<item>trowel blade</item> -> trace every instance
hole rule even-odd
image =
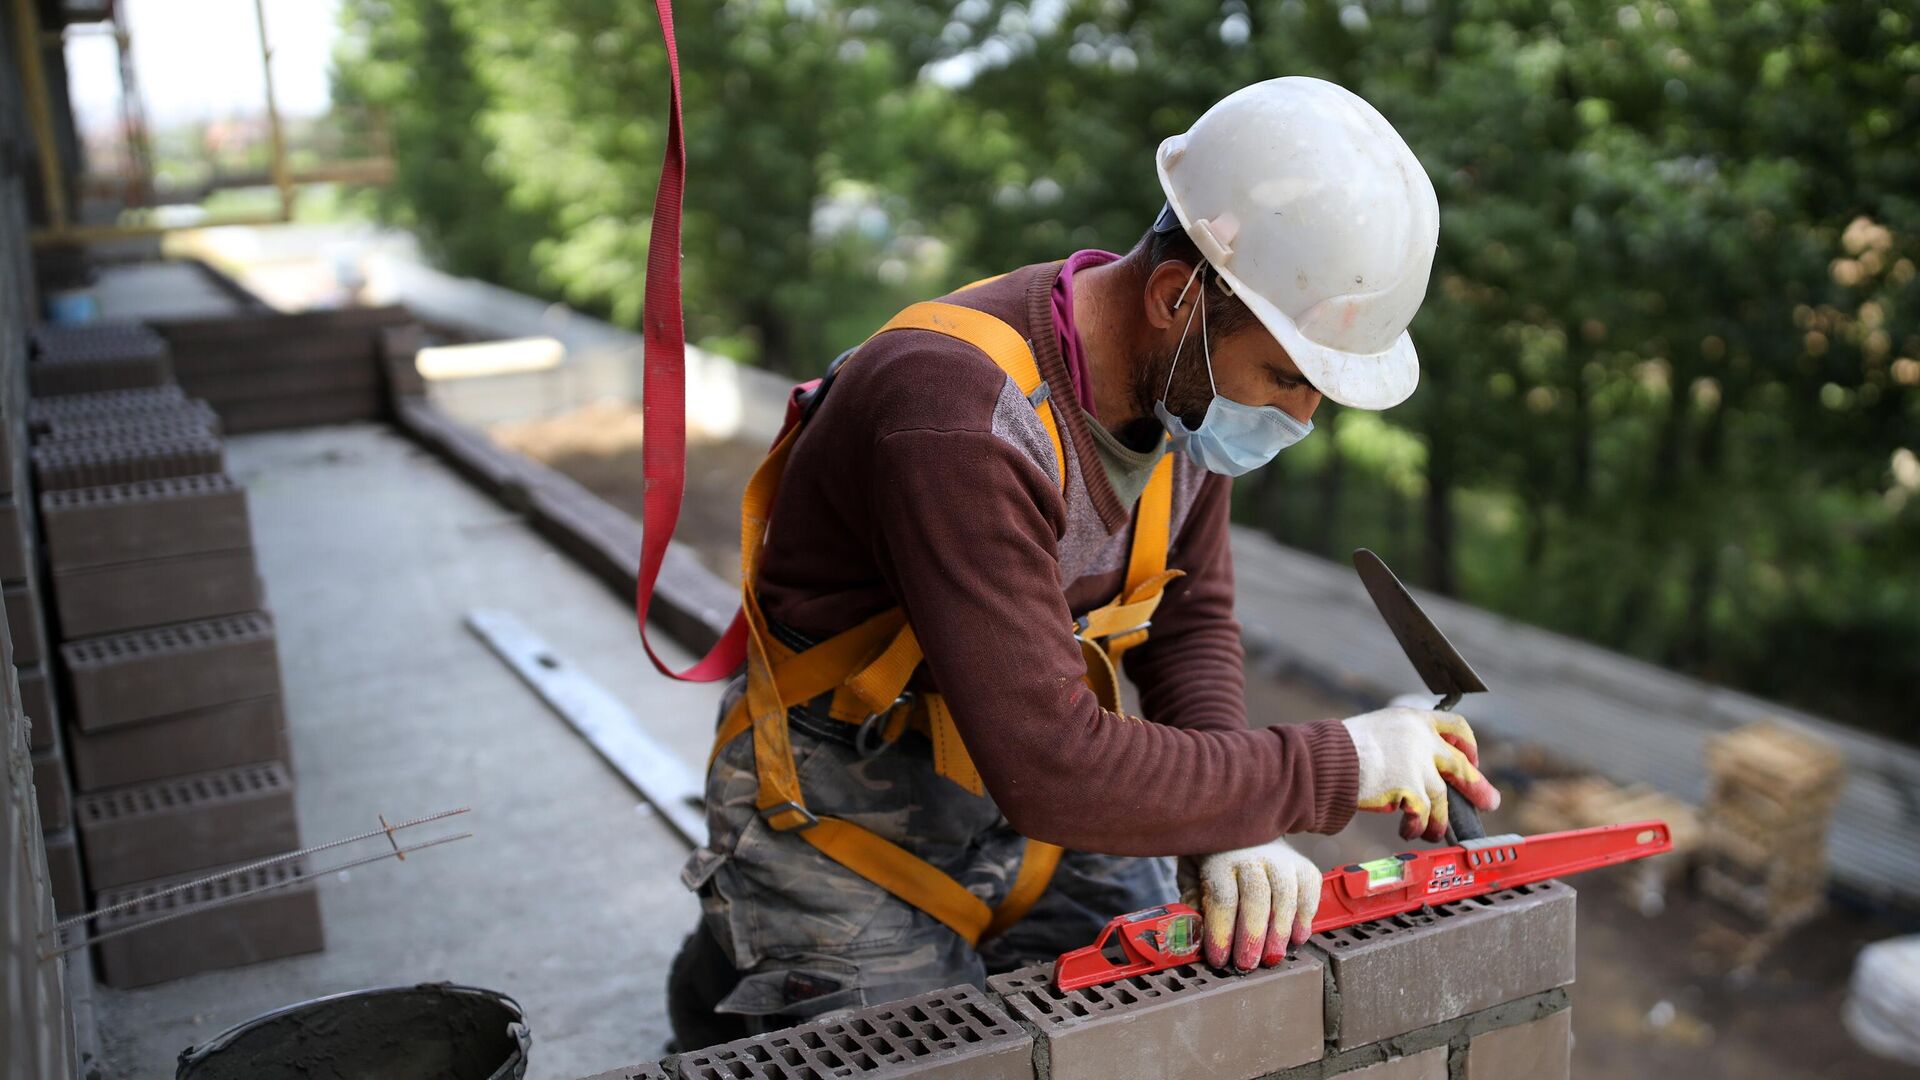
[[[1380,613],[1429,691],[1446,696],[1487,691],[1487,687],[1420,607],[1394,573],[1370,549],[1360,548],[1353,553],[1353,560],[1360,577]]]

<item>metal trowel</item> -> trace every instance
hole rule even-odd
[[[1429,691],[1443,696],[1436,709],[1450,711],[1466,693],[1487,692],[1487,687],[1420,607],[1395,574],[1370,549],[1360,548],[1353,553],[1353,560],[1360,577],[1377,608]],[[1486,834],[1475,808],[1456,790],[1449,785],[1447,844],[1483,838]]]

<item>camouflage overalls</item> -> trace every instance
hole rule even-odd
[[[715,1008],[747,1019],[746,1032],[769,1030],[832,1011],[857,1008],[962,983],[983,984],[984,978],[1089,943],[1114,915],[1176,900],[1173,860],[1119,857],[1066,851],[1047,891],[1020,923],[975,949],[944,925],[828,858],[796,835],[768,828],[754,807],[759,786],[753,767],[753,740],[749,732],[722,749],[710,772],[707,793],[710,840],[687,860],[681,880],[701,895],[704,926],[742,976]],[[856,745],[857,728],[819,715],[811,706],[790,710],[791,735],[799,776],[813,811],[852,821],[934,863],[991,906],[1003,900],[1018,870],[1025,841],[1008,825],[990,797],[976,797],[935,773],[931,742],[916,731],[866,757]],[[719,713],[723,716],[745,688],[743,678],[730,685]]]

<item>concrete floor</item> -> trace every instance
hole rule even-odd
[[[377,813],[393,821],[464,804],[474,812],[451,822],[478,835],[448,847],[335,875],[321,887],[328,950],[133,991],[99,990],[98,1021],[110,1077],[171,1076],[176,1053],[254,1015],[311,997],[371,986],[449,979],[507,992],[527,1009],[533,1038],[530,1077],[564,1080],[658,1056],[666,1038],[663,977],[697,906],[676,879],[685,848],[613,771],[461,624],[464,612],[483,605],[512,611],[570,661],[628,701],[654,734],[696,766],[708,750],[715,688],[673,683],[654,673],[639,646],[628,605],[553,550],[521,522],[388,428],[358,425],[233,438],[228,445],[229,469],[247,485],[261,570],[279,633],[303,840],[313,843],[377,828]]]

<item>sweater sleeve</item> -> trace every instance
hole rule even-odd
[[[1233,730],[1246,728],[1244,653],[1240,627],[1233,610],[1234,583],[1228,524],[1231,483],[1226,477],[1207,476],[1188,514],[1182,534],[1174,539],[1168,558],[1168,568],[1183,570],[1185,575],[1169,584],[1155,613],[1148,641],[1128,652],[1122,663],[1140,693],[1142,710],[1149,721],[1194,730]]]
[[[920,428],[894,431],[875,440],[871,474],[880,570],[915,628],[933,683],[946,698],[960,733],[992,796],[1015,829],[1032,838],[1092,852],[1144,856],[1206,853],[1263,843],[1287,832],[1339,829],[1354,811],[1353,749],[1343,730],[1308,727],[1186,729],[1104,711],[1082,680],[1084,669],[1058,579],[1055,527],[1059,498],[1050,480],[1008,443],[987,432]]]

